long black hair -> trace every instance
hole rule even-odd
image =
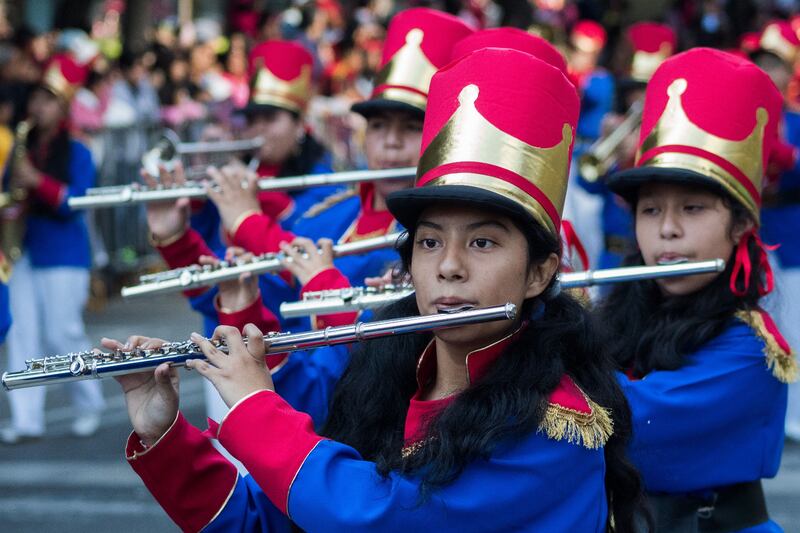
[[[642,489],[638,473],[626,458],[625,449],[631,430],[629,407],[611,371],[612,363],[602,358],[591,318],[582,306],[567,293],[559,291],[554,279],[543,295],[525,302],[521,314],[528,317],[536,307],[540,311],[481,380],[472,384],[430,422],[423,447],[407,457],[403,457],[405,419],[411,398],[417,390],[416,373],[417,361],[432,335],[394,336],[368,342],[352,354],[350,362],[333,395],[329,417],[321,433],[353,447],[366,459],[376,463],[378,472],[385,476],[392,471],[421,477],[420,501],[457,478],[470,462],[490,456],[499,444],[520,439],[538,430],[551,394],[566,372],[591,399],[611,411],[614,433],[605,446],[607,496],[611,517],[609,528],[619,532],[633,531],[635,517],[642,508]],[[559,253],[560,243],[549,232],[537,226],[525,229],[531,265],[540,264],[552,253]],[[411,296],[387,307],[379,318],[418,315],[415,299]],[[399,250],[406,272],[409,266],[414,240],[412,231]]]
[[[72,154],[68,129],[61,125],[56,134],[46,146],[40,146],[39,139],[42,131],[36,127],[32,128],[27,138],[26,147],[34,166],[38,169],[64,184],[69,185],[73,179],[70,173],[70,162]],[[51,207],[47,206],[38,199],[33,197],[30,207],[32,213],[42,216],[60,218],[58,214],[54,213]]]
[[[748,288],[743,295],[737,296],[728,288],[734,261],[727,257],[726,270],[718,275],[713,281],[695,293],[683,296],[664,296],[653,280],[621,284],[615,287],[597,308],[596,315],[602,326],[603,345],[609,357],[616,361],[618,367],[641,377],[653,370],[674,370],[684,365],[686,356],[719,335],[729,326],[737,311],[756,308],[761,295],[758,288],[765,275],[759,260],[761,252],[757,243],[752,238],[748,242],[748,253],[752,267]],[[724,204],[731,212],[730,235],[737,228],[744,227],[752,219],[745,207],[720,191],[709,189],[722,198]],[[637,251],[622,263],[629,266],[645,264],[642,255]]]

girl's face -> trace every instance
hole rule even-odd
[[[411,114],[400,111],[386,111],[370,116],[367,121],[367,127],[365,137],[365,154],[369,168],[374,170],[416,166],[419,161],[423,123],[422,119]],[[413,183],[413,179],[375,181],[375,188],[378,195],[385,196],[392,192],[410,187]]]
[[[66,115],[64,106],[59,98],[55,96],[46,90],[39,88],[33,92],[28,103],[28,113],[35,125],[45,130],[49,130],[57,127]]]
[[[264,142],[259,150],[258,156],[261,162],[268,165],[279,165],[285,162],[298,148],[299,142],[303,134],[303,125],[301,121],[288,111],[280,109],[275,109],[253,114],[248,120],[248,125],[245,138],[262,137]]]
[[[427,208],[420,217],[415,231],[410,271],[415,290],[418,308],[422,315],[451,312],[465,308],[476,308],[513,303],[521,308],[524,300],[542,294],[558,268],[558,257],[553,253],[541,265],[530,265],[527,239],[510,218],[472,207],[448,205]],[[484,346],[505,336],[515,326],[506,320],[438,331],[435,336],[440,340],[470,350]]]
[[[669,183],[651,183],[642,186],[639,192],[635,215],[636,236],[645,264],[650,266],[716,259],[729,260],[735,246],[742,234],[753,226],[732,228],[732,213],[720,196],[702,188]],[[708,274],[658,279],[656,282],[663,294],[670,296],[688,295],[701,289],[710,283],[718,274]]]

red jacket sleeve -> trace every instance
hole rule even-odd
[[[315,275],[301,290],[301,296],[308,292],[347,288],[351,286],[348,278],[335,268],[330,268]],[[314,329],[323,329],[330,326],[334,326],[349,325],[354,323],[358,314],[357,312],[345,312],[336,314],[320,315],[311,315],[311,324]]]
[[[208,246],[200,234],[195,229],[188,229],[179,239],[164,246],[155,246],[170,269],[182,268],[192,265],[197,264],[201,255],[215,256],[213,252]],[[200,295],[209,288],[204,287],[185,291],[184,294],[187,298],[191,298]]]
[[[264,333],[280,331],[280,325],[276,316],[268,309],[263,304],[260,295],[249,305],[241,310],[233,311],[222,308],[219,304],[219,296],[215,297],[214,304],[218,314],[218,318],[221,325],[233,326],[242,331],[245,325],[252,323]],[[273,354],[265,357],[267,365],[270,370],[274,369],[283,363],[289,354]]]
[[[126,457],[133,470],[139,475],[150,492],[174,522],[184,531],[199,531],[209,524],[226,504],[236,485],[238,477],[237,469],[214,448],[210,440],[179,413],[173,425],[157,443],[145,450],[137,434],[131,433],[126,446]]]
[[[280,242],[292,242],[296,235],[283,229],[275,219],[262,213],[251,213],[234,227],[232,233],[232,243],[243,248],[256,255],[266,253],[278,253]]]

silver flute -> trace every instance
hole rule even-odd
[[[410,285],[390,285],[383,288],[369,287],[352,287],[340,289],[306,292],[301,301],[281,303],[280,308],[281,315],[286,318],[358,311],[376,308],[401,299],[413,293],[415,289]],[[559,282],[562,289],[577,288],[623,282],[720,272],[725,270],[725,261],[720,259],[691,262],[669,265],[621,267],[559,274]]]
[[[3,387],[8,390],[116,376],[152,370],[162,363],[169,363],[173,366],[184,366],[188,359],[206,359],[197,344],[191,341],[165,343],[160,348],[150,349],[117,350],[109,353],[89,351],[26,360],[26,370],[3,373],[2,378]],[[266,354],[275,354],[362,341],[395,335],[434,331],[440,329],[501,320],[515,320],[517,312],[516,305],[509,304],[442,314],[407,317],[345,326],[331,327],[322,330],[299,333],[271,333],[263,337],[268,344]],[[216,347],[227,354],[227,347],[222,341],[215,341]]]
[[[181,186],[169,187],[160,186],[152,188],[136,183],[130,185],[92,188],[87,190],[86,196],[72,197],[68,199],[69,208],[77,210],[130,205],[153,202],[174,201],[181,198],[206,198],[208,187],[215,187],[196,181],[187,183]],[[391,169],[350,171],[271,178],[258,180],[257,185],[259,191],[288,191],[326,185],[344,185],[370,181],[376,181],[398,179],[410,179],[416,176],[416,167],[404,167]]]
[[[283,261],[291,262],[291,258],[282,253],[269,253],[256,256],[250,260],[221,261],[216,265],[192,265],[187,267],[141,276],[139,285],[121,288],[122,297],[130,297],[188,290],[201,287],[213,286],[225,281],[238,279],[241,274],[250,273],[254,275],[284,270]],[[333,246],[333,257],[340,257],[359,254],[395,246],[402,233],[397,232],[386,235]]]

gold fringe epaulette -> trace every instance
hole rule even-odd
[[[0,282],[7,284],[9,281],[11,273],[11,264],[5,259],[4,255],[0,252]]]
[[[318,215],[328,209],[358,194],[357,190],[354,188],[349,188],[342,191],[337,192],[327,197],[321,201],[311,206],[303,213],[302,218],[312,218]]]
[[[767,365],[775,378],[784,383],[792,383],[798,380],[798,367],[795,353],[784,339],[769,315],[763,310],[744,310],[737,312],[736,316],[751,327],[757,336],[765,342],[763,351]]]
[[[613,433],[613,421],[609,410],[600,406],[594,402],[579,389],[578,390],[586,403],[586,410],[578,410],[561,405],[551,400],[548,405],[538,431],[545,433],[547,437],[558,441],[565,440],[570,443],[577,444],[589,449],[597,449],[604,446]]]

